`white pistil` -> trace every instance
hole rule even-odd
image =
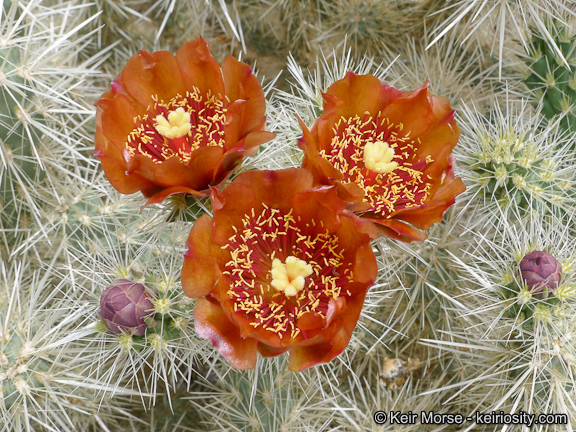
[[[394,150],[385,142],[381,141],[377,141],[375,142],[367,142],[364,148],[364,162],[366,167],[370,170],[381,174],[384,173],[389,173],[395,170],[398,165],[398,162],[392,162],[395,154]]]
[[[279,259],[275,258],[272,263],[271,275],[272,279],[271,286],[279,291],[283,291],[287,297],[295,296],[299,292],[303,290],[305,285],[305,277],[310,276],[313,272],[312,266],[301,260],[293,256],[288,256],[284,264]]]
[[[165,137],[171,139],[179,138],[188,134],[191,129],[190,116],[181,106],[175,110],[170,112],[167,119],[162,114],[155,117],[156,124],[155,127],[158,132]]]

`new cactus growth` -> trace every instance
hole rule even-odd
[[[526,85],[533,93],[533,98],[535,105],[541,104],[543,113],[548,120],[558,117],[562,128],[567,131],[576,132],[576,33],[571,25],[556,24],[549,29],[555,44],[563,55],[562,59],[558,52],[549,45],[546,37],[538,29],[533,29],[529,55],[525,57],[528,64],[528,76],[524,81]]]
[[[487,215],[492,211],[503,211],[509,214],[515,209],[519,208],[529,211],[533,209],[545,214],[563,211],[570,213],[574,202],[574,190],[576,178],[569,167],[574,163],[573,144],[573,137],[559,128],[558,122],[553,122],[541,129],[542,117],[538,111],[533,112],[527,101],[515,101],[508,98],[506,105],[495,102],[493,107],[486,115],[474,107],[464,106],[461,113],[462,119],[462,135],[459,147],[456,147],[457,157],[461,163],[462,175],[469,184],[466,194],[471,204],[477,206],[479,212]]]

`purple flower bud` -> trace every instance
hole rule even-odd
[[[148,288],[144,285],[139,283],[135,283],[126,279],[118,279],[103,291],[100,301],[100,309],[101,317],[109,330],[113,333],[129,333],[135,336],[143,336],[148,326],[145,320],[150,322],[148,318],[154,315],[154,308],[151,298],[157,295],[155,290]],[[157,322],[152,318],[154,324]]]
[[[532,251],[523,257],[519,265],[522,277],[528,287],[532,292],[533,296],[540,297],[545,287],[550,292],[556,289],[560,283],[562,276],[562,266],[553,255],[544,251]]]

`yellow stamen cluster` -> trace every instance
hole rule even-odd
[[[275,258],[272,263],[271,275],[272,279],[271,286],[275,288],[276,290],[281,291],[288,297],[292,297],[304,289],[305,283],[305,277],[310,276],[313,272],[312,266],[308,264],[304,261],[293,256],[288,256],[283,264],[279,259]]]
[[[395,154],[394,150],[385,142],[381,141],[377,141],[373,142],[366,142],[364,150],[364,162],[366,167],[370,170],[381,174],[386,173],[391,173],[398,165],[398,163],[392,161]]]
[[[191,154],[200,147],[211,146],[225,147],[225,138],[224,125],[226,118],[225,98],[211,94],[201,95],[199,89],[194,87],[191,91],[187,91],[184,96],[177,94],[168,102],[158,101],[156,96],[151,96],[155,103],[147,108],[147,114],[134,118],[135,126],[128,136],[125,146],[131,156],[140,154],[150,158],[153,162],[158,164],[176,155],[182,163],[187,164],[191,161]]]
[[[410,132],[404,132],[403,123],[391,124],[388,118],[382,118],[379,113],[375,119],[366,113],[364,118],[357,116],[347,119],[342,117],[333,129],[333,136],[330,151],[322,150],[318,153],[343,174],[345,181],[357,183],[365,192],[364,201],[370,204],[370,211],[388,218],[396,211],[404,208],[415,207],[426,203],[431,185],[428,181],[430,177],[423,174],[425,166],[433,161],[429,155],[423,160],[417,161],[415,151],[420,141],[410,139]]]
[[[175,110],[169,112],[167,120],[163,115],[157,115],[155,119],[156,123],[155,128],[159,133],[167,138],[171,139],[183,137],[189,133],[191,129],[190,116],[181,106]]]
[[[284,215],[277,209],[265,206],[261,214],[252,213],[243,217],[243,228],[234,228],[236,232],[223,249],[229,249],[231,259],[225,264],[226,270],[222,273],[229,277],[231,285],[227,293],[234,302],[234,313],[244,313],[254,328],[260,328],[277,334],[281,339],[285,335],[294,338],[302,331],[297,327],[298,319],[307,313],[315,313],[326,319],[329,299],[352,295],[348,290],[343,290],[342,285],[354,280],[350,262],[346,262],[337,237],[329,233],[324,227],[313,220],[305,222],[294,218],[291,211]]]

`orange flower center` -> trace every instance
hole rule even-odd
[[[129,135],[125,145],[130,155],[140,154],[150,158],[154,163],[160,163],[174,156],[187,166],[190,162],[192,153],[200,147],[209,146],[217,146],[224,148],[225,141],[224,134],[224,124],[226,116],[226,109],[222,96],[215,97],[209,93],[206,97],[201,96],[199,89],[194,87],[192,92],[187,92],[185,96],[178,94],[167,102],[154,100],[154,104],[149,106],[146,115],[135,117],[135,127]]]
[[[423,174],[424,167],[433,161],[429,155],[423,160],[417,160],[415,149],[417,145],[410,137],[410,132],[403,132],[403,123],[393,124],[386,118],[382,118],[379,113],[375,119],[366,113],[362,119],[358,116],[346,119],[342,117],[333,130],[335,134],[331,141],[330,150],[321,150],[319,154],[343,174],[345,182],[355,182],[365,191],[364,201],[371,206],[366,212],[389,218],[396,212],[405,208],[416,207],[425,203],[428,197],[431,185],[429,176]]]
[[[343,286],[352,281],[351,263],[344,260],[344,255],[337,238],[313,220],[304,222],[293,217],[291,213],[283,214],[277,209],[265,207],[258,216],[254,211],[243,218],[243,227],[237,230],[224,248],[229,250],[231,258],[226,264],[224,273],[232,280],[227,294],[233,302],[234,312],[243,314],[254,328],[260,327],[276,334],[282,339],[286,334],[293,338],[299,335],[298,319],[307,313],[315,313],[322,318],[326,318],[330,299],[352,295]]]

